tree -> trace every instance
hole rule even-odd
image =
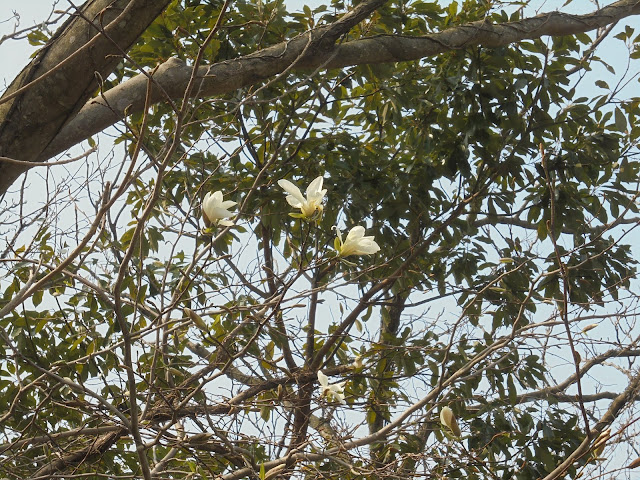
[[[624,88],[636,80],[639,37],[627,23],[640,13],[640,0],[621,0],[582,15],[556,11],[535,15],[527,2],[386,2],[332,3],[288,13],[283,2],[202,0],[91,0],[58,16],[64,21],[50,37],[46,26],[32,29],[28,38],[42,47],[0,99],[0,190],[4,193],[0,365],[0,476],[8,478],[472,478],[595,478],[615,469],[635,467],[639,388],[635,243],[639,173],[638,150],[640,100]],[[629,59],[628,71],[612,68],[603,47]],[[598,67],[611,73],[590,86]]]

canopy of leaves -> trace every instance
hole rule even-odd
[[[640,97],[635,97],[640,40],[630,25],[590,32],[532,39],[496,48],[472,46],[413,61],[325,70],[289,70],[271,79],[218,96],[156,103],[89,142],[98,149],[79,162],[51,167],[46,175],[29,174],[23,184],[24,196],[5,196],[0,325],[0,477],[12,478],[310,478],[370,479],[415,478],[519,479],[595,477],[635,459],[638,413],[637,250]],[[113,73],[100,84],[96,96],[173,57],[195,66],[240,58],[340,18],[354,6],[340,0],[291,12],[282,1],[174,0],[139,39]],[[338,42],[385,35],[421,36],[474,22],[507,23],[538,13],[524,2],[410,0],[385,3]],[[289,204],[277,180],[288,179],[304,189],[320,175],[327,191],[321,212],[308,219]],[[362,224],[381,249],[373,255],[339,257],[334,225],[345,231]],[[201,206],[205,193],[217,191],[236,203],[234,226],[204,225]],[[344,385],[345,406],[318,388],[318,370]],[[462,430],[459,438],[440,423],[439,411],[450,406]],[[609,427],[611,437],[601,452],[596,438]],[[46,41],[45,31],[32,32],[33,43]],[[611,66],[607,48],[625,61]]]

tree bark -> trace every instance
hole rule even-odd
[[[59,133],[61,129],[95,93],[103,79],[113,71],[125,53],[154,19],[164,10],[171,0],[89,0],[59,28],[57,32],[15,79],[0,101],[0,155],[18,160],[33,161],[40,157],[43,151]],[[28,167],[19,164],[2,162],[0,166],[0,194],[4,194],[11,185]]]

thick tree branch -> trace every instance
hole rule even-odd
[[[609,426],[610,426],[624,408],[637,397],[640,386],[640,376],[636,376],[631,381],[627,388],[613,400],[607,411],[579,446],[565,460],[542,480],[553,480],[564,477],[568,469],[591,450],[592,446],[592,441]]]
[[[106,78],[119,63],[124,52],[128,50],[150,23],[164,10],[170,0],[89,0],[79,10],[79,14],[70,18],[31,62],[16,78],[0,100],[0,155],[20,160],[35,161],[68,120],[73,117],[99,86],[97,79]],[[23,165],[0,162],[0,194],[4,193],[18,176],[28,168]],[[94,23],[88,25],[87,18]]]
[[[331,25],[325,26],[300,35],[291,40],[237,59],[198,68],[198,75],[202,81],[194,90],[198,96],[208,96],[227,93],[242,87],[255,84],[279,74],[292,67],[313,67],[322,65],[337,54],[333,43],[387,0],[369,0],[363,2]],[[140,75],[113,88],[100,97],[92,100],[85,105],[80,114],[63,129],[55,140],[39,158],[48,159],[113,124],[131,113],[139,111],[143,107],[146,88],[146,75]],[[177,58],[171,58],[161,65],[153,75],[157,88],[152,93],[152,101],[156,102],[166,99],[166,95],[172,98],[182,98],[187,84],[192,74],[192,68]],[[322,59],[316,66],[311,59]]]
[[[202,82],[196,90],[199,96],[210,96],[223,94],[270,79],[291,67],[309,69],[326,68],[330,69],[358,65],[417,60],[449,51],[476,45],[496,47],[548,35],[566,35],[589,31],[611,24],[629,16],[640,14],[640,0],[622,0],[587,15],[575,15],[553,12],[515,22],[500,24],[476,22],[422,37],[412,37],[392,35],[367,38],[328,47],[326,41],[327,36],[333,39],[338,32],[346,33],[348,27],[381,4],[380,0],[365,3],[368,8],[342,25],[342,29],[335,30],[337,23],[311,31],[293,39],[246,56],[208,66],[200,67],[199,72]],[[53,142],[36,160],[44,161],[108,127],[131,113],[139,112],[143,106],[146,87],[146,77],[141,75],[125,82],[86,104],[74,119],[65,126]],[[180,98],[192,73],[191,68],[177,59],[170,59],[159,67],[153,78],[159,88],[155,90],[153,101],[162,101],[162,90],[172,98]]]
[[[51,462],[46,464],[37,471],[32,478],[47,478],[72,466],[76,466],[80,464],[102,456],[107,451],[119,440],[127,431],[123,428],[116,431],[110,432],[100,436],[96,440],[86,447],[58,458],[53,458]]]

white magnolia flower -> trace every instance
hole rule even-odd
[[[310,219],[316,219],[322,213],[323,209],[322,202],[327,191],[326,189],[322,189],[323,183],[323,177],[319,176],[310,183],[306,190],[306,199],[302,194],[299,188],[294,184],[288,180],[282,179],[278,181],[278,185],[282,188],[289,194],[286,198],[287,202],[293,207],[301,210],[303,216]]]
[[[215,225],[232,226],[233,222],[223,219],[235,216],[234,213],[230,212],[228,208],[235,206],[237,202],[228,200],[223,200],[223,195],[221,191],[217,191],[213,193],[210,192],[206,194],[202,203],[202,210],[204,222],[206,226]]]
[[[338,252],[339,256],[344,257],[351,255],[368,255],[378,252],[380,249],[379,245],[375,242],[373,236],[364,236],[365,228],[361,226],[354,226],[349,232],[343,242],[342,237],[341,230],[335,227],[337,234],[337,238],[335,243],[335,247]]]
[[[320,384],[321,396],[327,396],[330,400],[334,399],[341,404],[346,404],[344,392],[344,387],[347,382],[342,382],[334,384],[329,385],[328,381],[328,377],[318,370],[317,374],[318,380]]]
[[[461,437],[461,431],[459,427],[455,416],[453,412],[450,407],[446,406],[441,409],[440,414],[440,420],[442,424],[450,429],[453,434],[457,437]]]

